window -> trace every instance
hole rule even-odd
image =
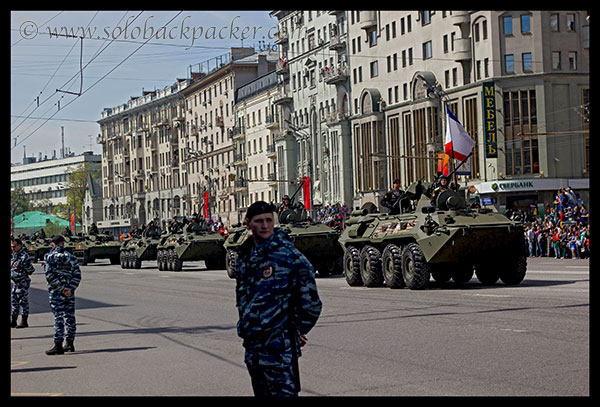
[[[505,58],[505,72],[508,73],[514,73],[514,55],[506,55]]]
[[[572,70],[576,70],[577,68],[577,52],[571,51],[568,53],[568,57],[569,69]]]
[[[575,30],[575,14],[569,13],[566,17],[567,31],[574,32]]]
[[[555,31],[555,32],[559,31],[559,15],[556,13],[550,15],[550,25],[551,31]]]
[[[378,61],[374,61],[370,63],[370,72],[371,78],[379,76],[378,75]]]
[[[487,20],[483,20],[485,21],[482,21],[482,34],[483,40],[487,40],[488,36],[487,29]]]
[[[503,17],[503,23],[504,31],[504,35],[511,35],[513,34],[512,27],[512,17],[510,16],[506,16],[508,17]]]
[[[560,51],[553,51],[552,54],[552,69],[555,70],[560,70],[561,68],[561,63],[560,58],[561,60],[561,55]]]
[[[489,77],[489,60],[490,59],[486,58],[484,60],[484,75],[486,78]]]
[[[530,22],[531,16],[529,15],[521,15],[521,33],[524,34],[530,34],[531,32]]]
[[[475,42],[479,42],[480,40],[479,23],[475,24],[474,24],[473,28],[475,40]]]
[[[448,36],[447,34],[443,36],[443,50],[444,54],[448,53]]]
[[[431,23],[431,11],[423,11],[422,14],[422,26],[427,25]]]
[[[521,91],[504,92],[504,113],[506,156],[506,174],[511,175],[532,174],[539,173],[539,156],[537,135],[536,100],[535,90],[521,90]]]
[[[377,33],[376,29],[372,29],[368,31],[367,32],[369,42],[369,46],[372,47],[377,45]]]
[[[523,53],[522,56],[523,72],[532,72],[532,54],[530,53]]]
[[[423,60],[432,58],[432,41],[428,41],[423,44]]]
[[[412,65],[413,63],[413,52],[412,48],[409,48],[408,51],[408,59],[409,65]]]

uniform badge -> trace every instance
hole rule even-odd
[[[266,279],[267,279],[272,276],[273,272],[273,270],[272,266],[268,265],[266,265],[263,269],[263,278]]]

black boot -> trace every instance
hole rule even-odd
[[[17,325],[18,314],[16,315],[11,315],[11,328],[15,328]]]
[[[65,341],[66,343],[63,348],[64,352],[73,352],[75,351],[74,344],[74,339],[68,339],[68,337]]]
[[[53,347],[45,352],[48,355],[57,355],[64,354],[64,350],[62,345],[62,341],[54,341],[54,347]]]
[[[17,329],[21,328],[25,328],[28,327],[28,322],[27,324],[28,316],[29,315],[22,315],[21,317],[21,321],[16,327]]]

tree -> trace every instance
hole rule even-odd
[[[75,217],[75,222],[82,224],[83,216],[83,206],[85,197],[85,193],[88,187],[88,177],[94,179],[100,177],[100,169],[98,163],[88,162],[80,163],[76,168],[67,167],[66,172],[69,172],[69,179],[66,183],[67,189],[66,195],[67,199],[67,214],[66,219],[70,220],[70,213],[74,213]]]
[[[23,188],[19,186],[15,188],[11,191],[11,218],[21,213],[31,210],[31,205],[30,201],[27,197]]]

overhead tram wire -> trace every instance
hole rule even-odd
[[[113,43],[116,39],[112,39],[104,48],[98,50],[91,59],[82,68],[80,64],[80,71],[74,75],[59,88],[65,88],[73,79],[77,77],[78,73],[82,75],[84,69],[95,59]],[[31,112],[28,115],[21,123],[22,123],[30,117],[35,111],[39,107],[45,103],[58,93],[58,89],[45,99],[38,103],[37,107]],[[19,137],[32,126],[31,125],[18,135],[15,138]],[[143,12],[142,10],[131,22],[134,22]],[[60,99],[53,105],[56,106],[60,101],[60,100],[64,98],[63,94]],[[11,131],[11,136],[16,129],[16,128]],[[17,142],[19,143],[15,143],[15,146],[21,143],[22,142]],[[44,125],[47,121],[40,126],[40,127]],[[38,130],[36,129],[34,132]],[[44,116],[44,114],[41,115]]]
[[[86,93],[121,65],[126,61],[140,49],[148,42],[153,38],[150,37],[114,67],[99,79],[91,85],[86,89],[80,93],[80,95],[73,99],[61,108],[63,109],[67,107],[81,96]],[[44,125],[56,115],[61,110],[57,110],[56,112],[49,117],[39,126],[35,130],[20,141],[15,143],[11,150],[26,140],[34,134]],[[180,15],[184,11],[179,11],[176,15],[169,20],[162,28],[167,26]]]

